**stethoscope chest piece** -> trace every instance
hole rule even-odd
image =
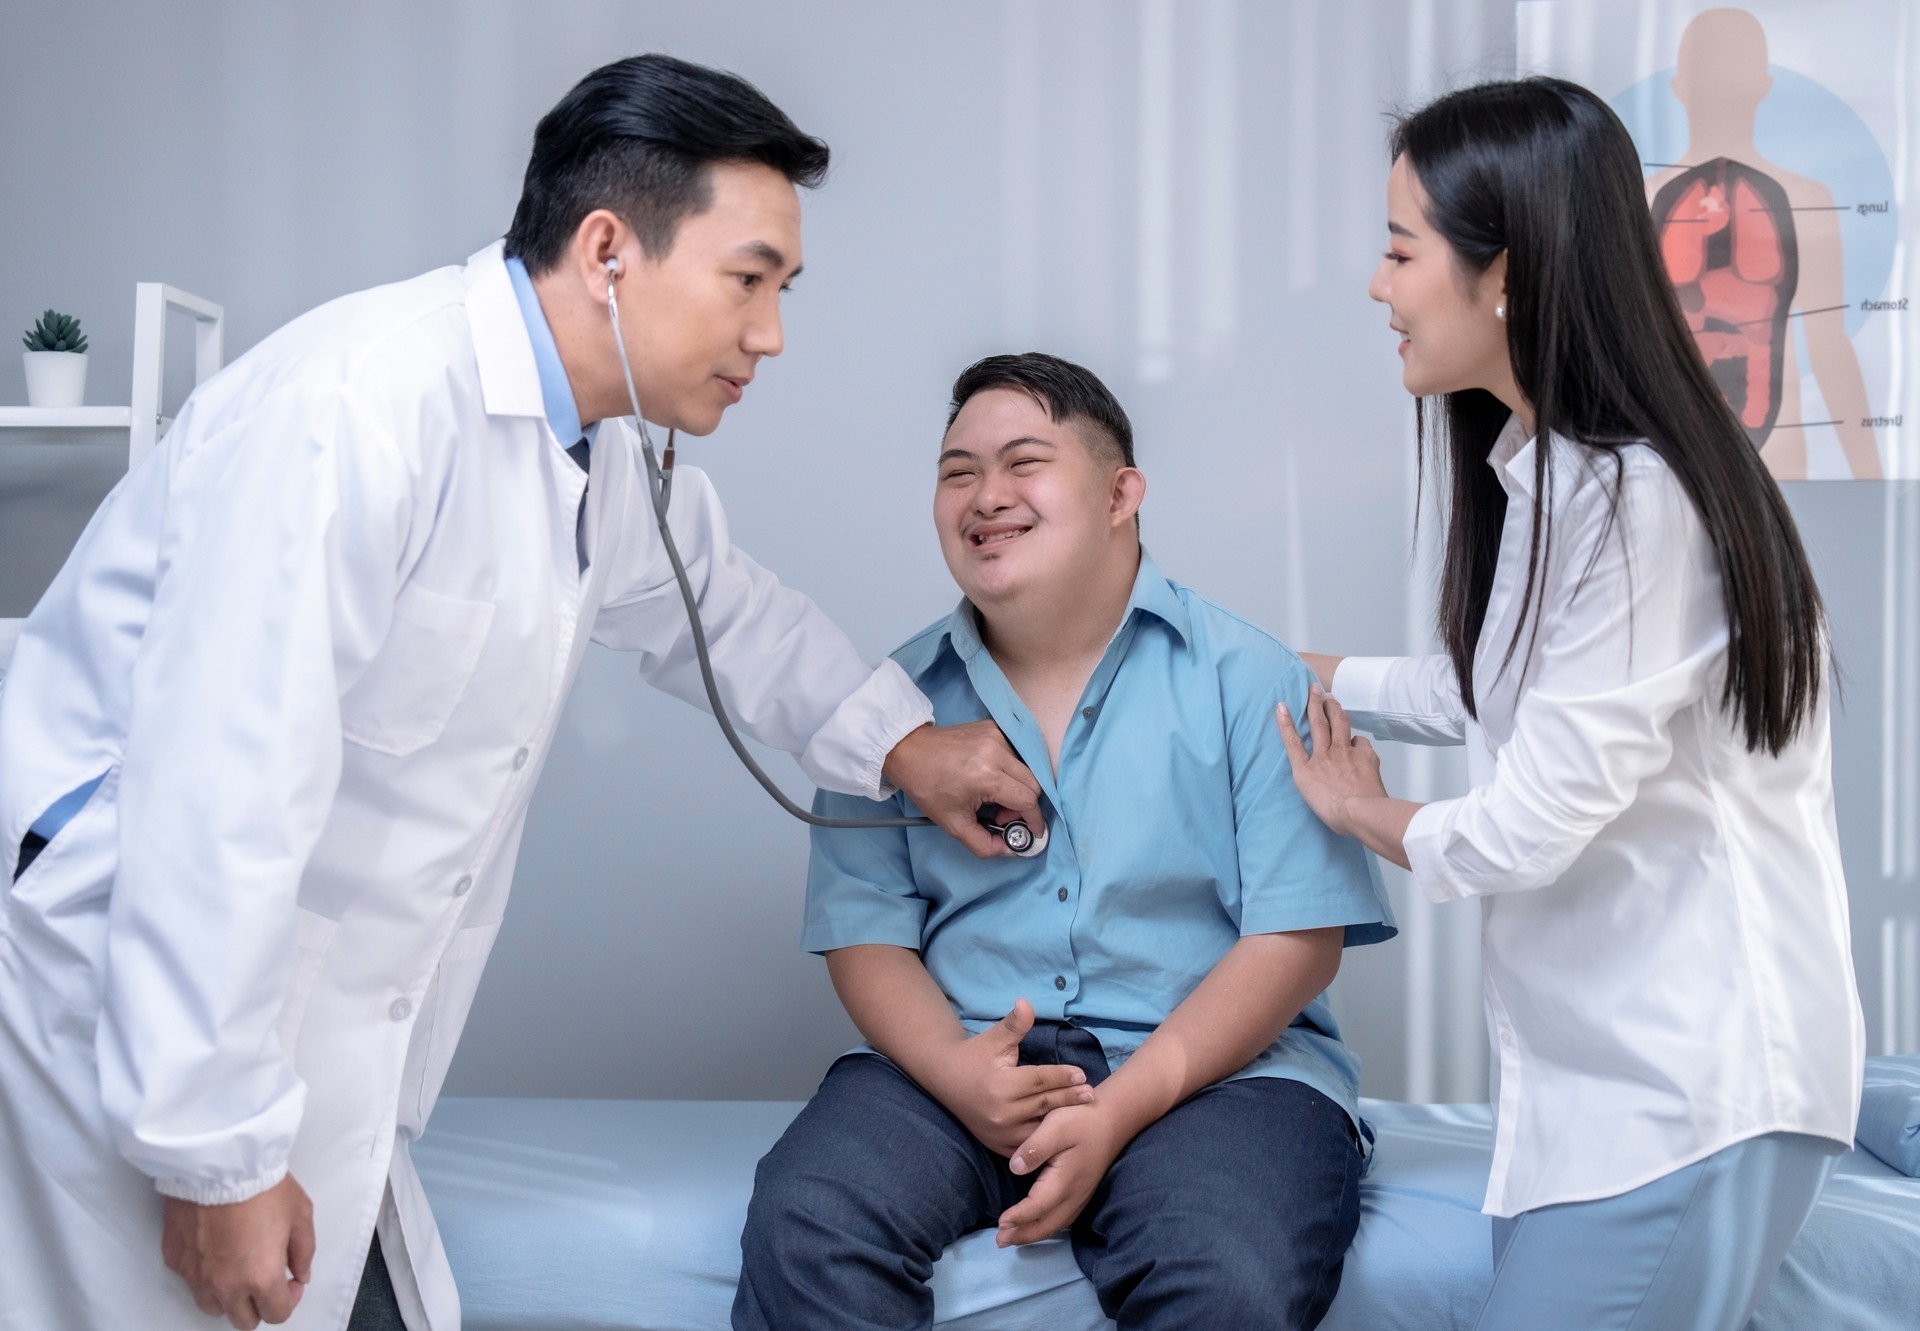
[[[1037,835],[1024,820],[1016,818],[1005,822],[1000,821],[1006,811],[999,805],[984,805],[977,811],[977,818],[981,825],[1002,838],[1009,850],[1018,857],[1029,858],[1043,854],[1048,842],[1048,834],[1044,826]]]

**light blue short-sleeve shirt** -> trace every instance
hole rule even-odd
[[[932,700],[938,725],[994,719],[1042,785],[1050,842],[1040,857],[980,860],[937,828],[813,831],[803,946],[820,953],[860,943],[915,948],[968,1030],[983,1030],[1026,996],[1040,1017],[1072,1022],[1093,1034],[1117,1069],[1244,935],[1343,926],[1347,945],[1385,941],[1396,932],[1375,865],[1358,843],[1331,834],[1296,791],[1275,723],[1276,702],[1303,717],[1311,672],[1275,638],[1165,578],[1144,552],[1125,617],[1089,683],[1064,738],[1057,775],[1035,721],[984,647],[969,603],[905,644],[893,657]],[[1233,1076],[1287,1076],[1323,1092],[1357,1120],[1357,1061],[1343,1043],[1324,993],[1265,1051]],[[829,816],[871,816],[870,801],[821,792],[814,808]],[[898,813],[919,813],[904,795],[894,796]]]

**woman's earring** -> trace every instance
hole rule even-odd
[[[1496,305],[1494,312],[1496,319],[1503,321],[1506,319],[1506,306],[1502,303]]]

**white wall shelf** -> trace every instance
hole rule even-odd
[[[173,309],[195,319],[195,385],[205,381],[222,366],[224,349],[224,311],[219,305],[164,283],[137,283],[136,289],[130,405],[66,408],[0,406],[0,447],[23,438],[5,431],[122,430],[128,431],[128,467],[136,466],[150,452],[172,422],[161,414],[167,314]],[[24,620],[0,618],[0,682],[3,678]]]
[[[100,406],[71,408],[47,408],[0,406],[0,428],[17,428],[38,430],[130,428],[133,410],[129,407]],[[0,436],[0,442],[6,442],[7,436]]]

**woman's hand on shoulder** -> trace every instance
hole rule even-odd
[[[1303,741],[1289,708],[1283,702],[1276,707],[1276,723],[1287,752],[1295,785],[1308,805],[1329,829],[1340,835],[1356,835],[1347,807],[1351,799],[1384,797],[1387,793],[1381,778],[1379,755],[1368,738],[1353,733],[1347,712],[1318,683],[1310,688],[1307,709],[1308,737]],[[1337,662],[1339,658],[1317,658]]]

